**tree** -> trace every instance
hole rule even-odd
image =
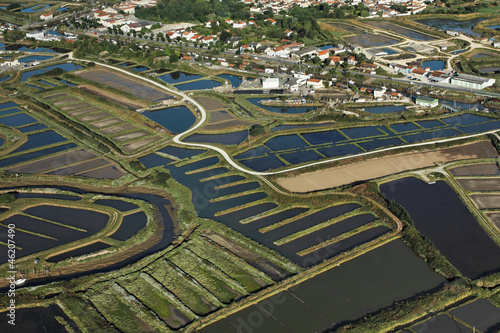
[[[174,63],[178,61],[179,60],[179,56],[174,52],[171,52],[170,56],[169,57],[169,61],[170,63]]]

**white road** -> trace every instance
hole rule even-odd
[[[172,139],[175,143],[186,146],[209,149],[217,152],[233,167],[241,172],[259,177],[269,184],[271,183],[260,176],[265,176],[287,173],[288,172],[307,168],[312,166],[326,164],[334,161],[347,160],[356,157],[363,156],[367,156],[381,152],[397,150],[405,148],[418,147],[454,141],[481,136],[485,134],[496,134],[500,129],[493,130],[471,135],[443,139],[420,143],[403,145],[395,147],[386,148],[354,155],[332,158],[295,167],[287,168],[283,170],[270,172],[258,172],[245,168],[233,160],[229,154],[221,148],[207,144],[197,143],[191,143],[183,142],[181,138],[193,132],[204,124],[207,118],[207,112],[202,105],[184,93],[169,88],[157,82],[139,75],[130,72],[124,69],[105,64],[94,62],[97,65],[117,71],[137,79],[142,80],[174,95],[180,96],[184,100],[194,105],[199,110],[201,117],[200,121],[186,131],[177,135]],[[71,52],[68,58],[86,62],[93,62],[88,60],[73,58],[73,53]],[[273,185],[272,187],[276,189]]]

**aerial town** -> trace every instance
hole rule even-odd
[[[283,0],[171,0],[105,1],[12,0],[0,4],[0,332],[169,332],[238,333],[387,332],[431,333],[496,332],[500,331],[500,16],[500,2],[493,0]]]

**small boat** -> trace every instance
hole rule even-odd
[[[24,284],[26,281],[26,279],[24,278],[20,278],[22,279],[19,279],[14,282],[15,284],[15,285],[19,286]]]

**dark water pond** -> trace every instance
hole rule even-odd
[[[486,299],[478,299],[473,302],[457,308],[450,311],[450,314],[474,327],[482,332],[492,332],[497,331],[500,327],[500,308],[494,305]]]
[[[292,290],[285,291],[226,317],[203,329],[201,333],[238,332],[250,331],[256,329],[260,332],[292,333],[299,332],[321,332],[329,328],[334,328],[340,323],[358,319],[392,305],[398,301],[410,298],[417,294],[440,287],[446,280],[434,272],[401,241],[397,240],[389,243],[331,269],[295,286]],[[264,308],[273,315],[258,315],[260,325],[256,326],[253,320],[257,314],[262,314]]]
[[[429,67],[431,71],[444,69],[445,65],[444,61],[434,60],[430,61],[424,61],[422,64],[424,68],[425,68]]]
[[[198,90],[211,89],[222,85],[222,83],[216,81],[210,80],[199,80],[201,81],[197,81],[180,84],[175,86],[178,90],[184,91],[191,90]]]
[[[146,117],[156,122],[174,134],[178,134],[183,132],[190,128],[196,121],[196,117],[191,111],[190,109],[184,106],[175,107],[152,111],[146,111],[141,114]]]
[[[304,106],[290,107],[268,106],[259,103],[260,101],[265,100],[269,100],[269,98],[248,98],[247,100],[251,103],[259,107],[271,112],[278,113],[285,113],[294,114],[305,113],[316,109],[319,107],[313,106]]]
[[[217,143],[225,145],[238,145],[246,139],[248,135],[248,131],[242,131],[238,132],[222,134],[194,134],[189,136],[184,140],[187,142],[214,143]]]
[[[129,202],[121,200],[111,199],[100,199],[93,202],[96,204],[112,207],[121,211],[127,211],[139,208],[136,204]]]
[[[416,130],[420,130],[420,128],[414,124],[412,123],[400,123],[398,124],[390,125],[391,128],[400,133],[412,131]]]
[[[109,236],[110,238],[115,239],[120,241],[124,241],[130,238],[136,234],[140,230],[146,226],[147,222],[147,217],[144,212],[139,212],[123,217],[122,223],[116,232]]]
[[[309,145],[296,134],[291,135],[283,135],[275,137],[265,142],[266,147],[267,147],[272,151],[279,151],[297,148],[304,148]]]
[[[50,59],[52,58],[52,56],[34,55],[33,56],[25,57],[19,59],[20,62],[24,63],[28,63],[36,61],[40,61]]]
[[[15,127],[37,122],[38,121],[29,115],[24,113],[20,113],[18,114],[4,117],[0,118],[0,124],[3,124],[7,126]]]
[[[425,236],[431,240],[436,247],[464,276],[475,279],[487,274],[500,270],[500,262],[496,259],[500,258],[500,248],[488,236],[479,225],[454,191],[446,182],[439,181],[432,185],[413,177],[387,183],[380,186],[380,191],[390,199],[402,205],[408,211],[414,222],[415,227]]]
[[[236,88],[239,87],[242,81],[242,78],[238,76],[232,75],[224,74],[222,75],[218,75],[218,77],[225,79],[229,81],[230,81],[231,85]]]
[[[141,162],[146,168],[151,168],[167,164],[173,161],[173,160],[158,155],[154,153],[147,155],[137,159]]]
[[[185,73],[186,72],[173,72],[160,76],[158,76],[159,79],[165,82],[170,84],[174,84],[183,82],[193,80],[199,79],[203,77],[202,75]]]
[[[44,132],[28,135],[28,141],[20,147],[13,152],[14,153],[25,151],[30,149],[42,147],[47,145],[65,141],[66,139],[53,131]]]

